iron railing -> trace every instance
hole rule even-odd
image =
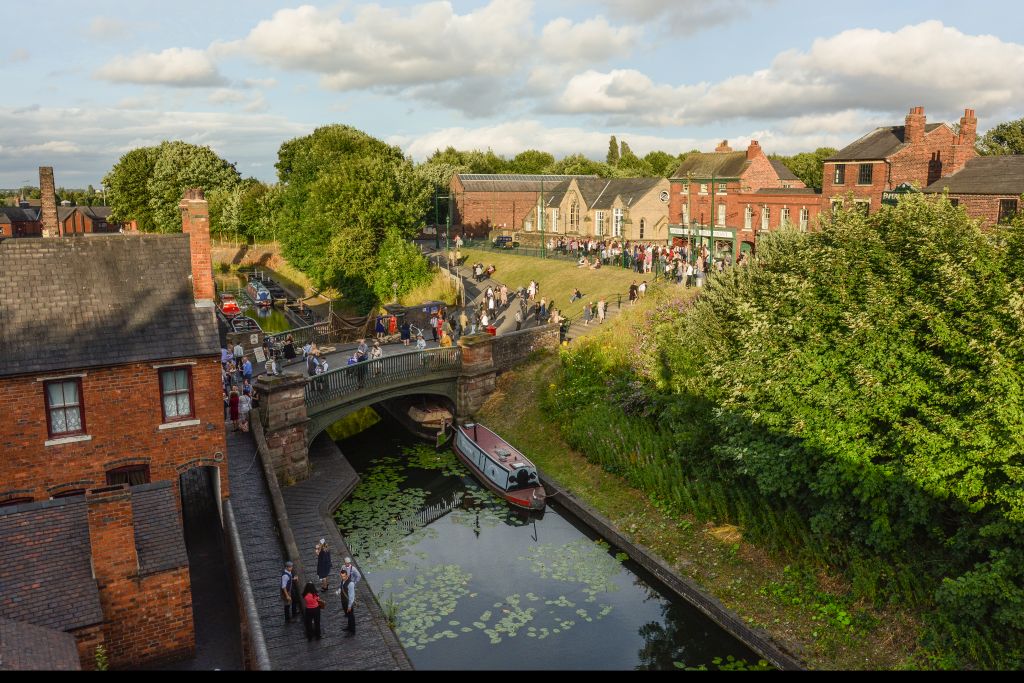
[[[461,348],[444,348],[398,354],[343,367],[309,378],[305,388],[305,401],[309,408],[367,388],[399,385],[414,377],[429,375],[441,372],[453,372],[461,369]]]
[[[326,344],[334,341],[335,331],[330,321],[324,321],[266,336],[273,345],[283,344],[286,338],[291,334],[296,352],[301,352],[301,348],[307,343]]]

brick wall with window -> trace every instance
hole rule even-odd
[[[983,228],[991,228],[999,224],[1011,221],[1013,212],[1024,209],[1024,202],[1019,195],[1005,195],[949,194],[950,201],[956,201],[958,206],[964,209],[970,218],[979,219]]]
[[[215,453],[227,454],[219,359],[196,358],[194,366],[175,360],[0,378],[0,394],[5,398],[0,428],[0,501],[28,497],[37,501],[71,492],[124,481],[131,484],[169,480],[177,487],[180,470],[196,464],[220,467],[221,495],[227,497],[229,491],[226,461],[214,462]]]

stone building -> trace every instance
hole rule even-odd
[[[975,147],[977,122],[974,110],[966,109],[957,132],[947,123],[927,123],[924,107],[913,107],[906,117],[904,125],[877,128],[825,160],[823,172],[823,200],[828,207],[850,201],[866,213],[873,213],[881,208],[883,192],[892,191],[903,184],[922,189],[957,172],[976,155]]]
[[[970,160],[959,170],[947,177],[933,183],[923,190],[927,194],[948,193],[951,202],[964,208],[969,217],[981,220],[983,227],[991,227],[1009,222],[1022,208],[1022,196],[1024,192],[1024,155],[1009,155],[1005,156],[976,157]]]
[[[51,523],[69,531],[54,537],[54,543],[76,547],[82,568],[91,566],[92,575],[35,582],[14,593],[9,582],[1,581],[0,617],[46,626],[47,614],[58,610],[79,621],[55,625],[78,636],[83,667],[92,667],[91,649],[102,641],[114,666],[135,666],[189,654],[194,646],[187,565],[181,533],[182,482],[198,474],[206,476],[220,499],[228,497],[226,450],[207,205],[200,192],[192,192],[181,203],[184,235],[95,235],[34,240],[0,240],[0,286],[9,294],[0,301],[0,395],[5,397],[0,432],[0,507],[5,507],[0,542],[8,566],[38,550],[35,538],[22,530]],[[80,594],[66,588],[80,583],[98,600],[99,611],[78,615]],[[64,600],[40,611],[26,606]]]
[[[664,178],[594,178],[580,177],[558,184],[544,199],[544,216],[543,227],[545,238],[572,237],[582,236],[595,238],[668,243],[668,218],[669,182]],[[526,216],[520,238],[528,242],[534,237],[539,238],[540,224],[535,210]]]

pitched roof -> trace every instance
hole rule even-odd
[[[63,222],[70,216],[77,211],[78,207],[72,206],[58,206],[57,209],[58,221]]]
[[[877,128],[839,151],[824,161],[832,161],[882,160],[891,156],[904,147],[905,126],[890,126]],[[931,132],[944,125],[943,123],[934,123],[925,125],[926,134]]]
[[[775,159],[769,159],[770,162],[780,180],[800,180],[781,160]]]
[[[576,178],[593,177],[597,176],[548,175],[501,174],[456,174],[466,192],[539,192],[543,188],[546,194],[550,191],[556,191],[560,183]]]
[[[86,503],[84,496],[79,496],[0,508],[0,616],[48,628],[65,631],[102,622],[103,617],[96,580],[93,576]]]
[[[6,293],[0,304],[0,376],[156,360],[219,354],[218,329],[213,307],[197,308],[193,296],[188,235],[100,235],[41,239],[0,240],[0,291]],[[39,347],[45,340],[45,351]]]
[[[39,220],[39,208],[0,207],[0,223],[10,224],[16,222],[31,222]]]
[[[967,161],[963,168],[950,176],[943,178],[928,186],[923,190],[927,193],[940,193],[946,190],[955,194],[980,194],[1019,195],[1024,194],[1024,155],[1006,155],[1000,156],[975,157]]]
[[[704,153],[695,153],[688,155],[674,173],[672,178],[685,178],[690,175],[696,178],[709,178],[713,175],[722,178],[739,178],[749,165],[745,150],[740,152]]]
[[[140,574],[145,575],[188,566],[188,558],[182,528],[177,510],[173,487],[169,480],[150,484],[131,487],[131,496],[134,524],[134,534],[139,563]]]
[[[75,671],[81,670],[76,641],[73,635],[52,629],[35,626],[27,623],[0,618],[0,670]]]

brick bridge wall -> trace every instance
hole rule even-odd
[[[497,373],[503,372],[521,363],[536,351],[544,349],[553,349],[558,347],[560,342],[560,327],[557,323],[503,334],[493,338],[491,355],[494,368]]]

